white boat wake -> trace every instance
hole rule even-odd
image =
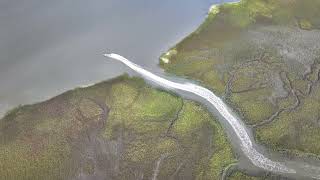
[[[158,76],[144,69],[138,65],[133,63],[127,59],[117,54],[111,53],[109,54],[104,54],[105,57],[109,57],[116,60],[120,61],[126,65],[130,68],[144,77],[156,83],[161,86],[165,87],[169,89],[175,89],[184,91],[192,93],[205,99],[216,108],[219,112],[227,121],[231,126],[233,130],[236,134],[240,141],[241,149],[250,161],[256,166],[265,170],[278,173],[296,173],[296,171],[286,166],[282,163],[273,161],[269,159],[262,154],[257,151],[254,147],[251,139],[248,133],[245,128],[236,117],[232,114],[230,110],[227,106],[222,100],[209,90],[203,87],[190,83],[179,83],[173,82]]]

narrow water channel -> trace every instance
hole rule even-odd
[[[219,119],[232,143],[234,151],[238,156],[238,167],[246,171],[251,174],[260,174],[266,172],[268,172],[294,179],[320,179],[320,161],[311,158],[297,159],[288,158],[276,152],[272,152],[260,145],[256,143],[251,131],[245,124],[222,99],[209,90],[201,86],[188,81],[188,80],[179,79],[180,82],[169,80],[171,78],[164,73],[157,75],[134,63],[120,55],[112,53],[106,53],[104,56],[121,62],[152,84],[164,89],[172,91],[182,96],[199,102],[206,106],[214,115],[219,117]]]

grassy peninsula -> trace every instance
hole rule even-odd
[[[253,127],[257,141],[269,148],[292,157],[298,156],[319,158],[320,152],[320,41],[320,1],[316,0],[243,0],[237,3],[231,3],[212,7],[205,22],[197,30],[174,47],[168,52],[175,52],[167,54],[160,58],[160,64],[167,72],[198,81],[212,90],[226,101],[242,117],[245,122]],[[233,177],[245,178],[236,173]],[[164,62],[162,57],[167,58]]]

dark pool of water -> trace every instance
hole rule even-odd
[[[1,0],[0,5],[0,114],[19,104],[27,104],[44,100],[74,87],[98,82],[121,74],[126,71],[116,63],[103,58],[102,53],[106,50],[120,53],[149,69],[156,69],[159,55],[196,28],[203,20],[211,4],[225,2],[221,0],[100,0],[57,0],[53,1],[47,0]]]

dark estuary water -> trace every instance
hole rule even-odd
[[[149,69],[156,71],[160,70],[157,66],[159,55],[195,29],[203,21],[210,6],[215,3],[228,2],[227,0],[109,0],[57,0],[53,1],[45,0],[1,0],[0,5],[0,117],[7,110],[19,104],[28,104],[44,100],[67,90],[80,86],[94,83],[114,77],[123,73],[126,69],[111,61],[106,61],[102,54],[106,50],[120,53]]]

